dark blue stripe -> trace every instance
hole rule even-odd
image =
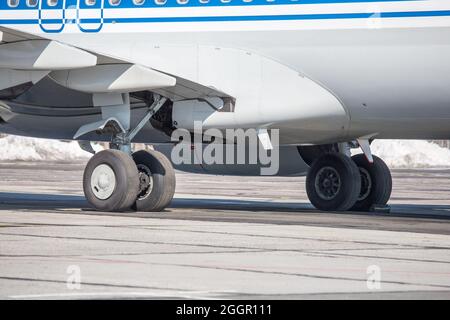
[[[29,24],[37,24],[40,22],[36,19],[25,20],[23,19],[4,19],[0,20],[0,25],[17,25],[24,24],[22,25]]]
[[[348,13],[326,14],[285,15],[271,15],[249,16],[219,16],[197,17],[153,17],[131,18],[105,18],[103,23],[150,23],[173,22],[213,22],[236,21],[278,21],[307,20],[351,19],[360,19],[369,18],[375,16],[382,18],[394,18],[417,17],[427,17],[450,16],[450,10],[444,11],[421,11],[405,12],[363,13]],[[0,23],[4,25],[11,24],[37,24],[39,20],[10,20],[2,19]],[[46,24],[61,24],[61,19],[49,19],[42,22]],[[81,19],[81,23],[98,23],[100,19]],[[67,21],[67,23],[72,23],[72,21]]]

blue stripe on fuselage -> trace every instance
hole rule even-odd
[[[103,23],[153,23],[176,22],[215,22],[238,21],[281,21],[304,20],[316,20],[339,19],[365,19],[373,17],[380,18],[394,18],[417,17],[429,17],[450,16],[450,10],[444,11],[423,11],[409,12],[357,13],[318,14],[292,15],[271,15],[249,16],[220,16],[198,17],[154,17],[132,18],[105,18]],[[2,19],[0,23],[4,25],[11,24],[37,24],[39,20],[31,19],[27,20],[11,19]],[[48,19],[45,24],[61,24],[61,19]],[[98,19],[81,19],[81,23],[98,23]]]

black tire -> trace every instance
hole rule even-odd
[[[85,169],[83,179],[83,187],[86,199],[94,208],[100,211],[116,212],[127,211],[132,207],[136,200],[139,189],[139,175],[135,164],[132,158],[126,153],[116,150],[106,150],[98,153],[93,156],[88,163]],[[116,182],[112,194],[106,199],[102,199],[96,196],[92,187],[91,182],[92,175],[95,169],[103,164],[109,166],[114,173]]]
[[[374,162],[370,163],[363,154],[359,154],[352,157],[352,159],[358,167],[360,171],[362,185],[360,193],[357,201],[351,209],[353,211],[370,211],[373,205],[378,205],[382,206],[386,205],[390,198],[392,191],[392,177],[389,169],[383,160],[373,155]]]
[[[136,152],[132,155],[139,172],[140,172],[140,178],[144,179],[141,183],[145,188],[145,179],[151,178],[152,186],[147,189],[141,188],[140,193],[136,201],[135,208],[138,211],[153,212],[159,212],[164,210],[171,202],[175,193],[176,181],[175,172],[171,163],[162,153],[153,150],[149,151],[142,151],[144,150]]]
[[[308,173],[306,181],[306,189],[310,202],[318,209],[324,211],[347,211],[354,205],[360,192],[361,180],[358,168],[354,162],[348,157],[342,154],[336,153],[330,153],[322,156],[313,163]]]

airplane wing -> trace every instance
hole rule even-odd
[[[224,101],[234,101],[233,97],[215,88],[206,86],[160,70],[156,70],[148,66],[142,66],[136,65],[132,62],[69,46],[63,43],[13,29],[0,26],[0,68],[19,70],[36,70],[32,75],[19,73],[8,76],[15,79],[11,84],[17,84],[23,77],[34,82],[42,77],[44,69],[52,73],[52,80],[67,79],[67,70],[71,70],[72,81],[63,83],[67,87],[78,90],[95,89],[99,91],[118,91],[122,89],[132,92],[148,89],[173,101],[196,99],[208,100],[212,98],[220,98]],[[83,88],[77,83],[95,74],[112,78],[106,79],[102,87],[96,88]],[[68,61],[55,61],[55,52],[59,52],[58,58],[66,56]],[[89,74],[86,68],[93,68]],[[121,77],[121,83],[116,82]],[[0,81],[0,91],[3,85]],[[65,55],[60,52],[69,53]]]

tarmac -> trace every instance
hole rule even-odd
[[[90,209],[83,196],[81,180],[85,163],[41,162],[1,162],[0,170],[0,299],[284,299],[450,299],[450,169],[429,169],[393,170],[394,188],[391,200],[391,213],[319,212],[308,203],[304,186],[304,177],[226,177],[177,173],[177,193],[171,207],[161,213],[130,212],[117,214],[97,212]]]

